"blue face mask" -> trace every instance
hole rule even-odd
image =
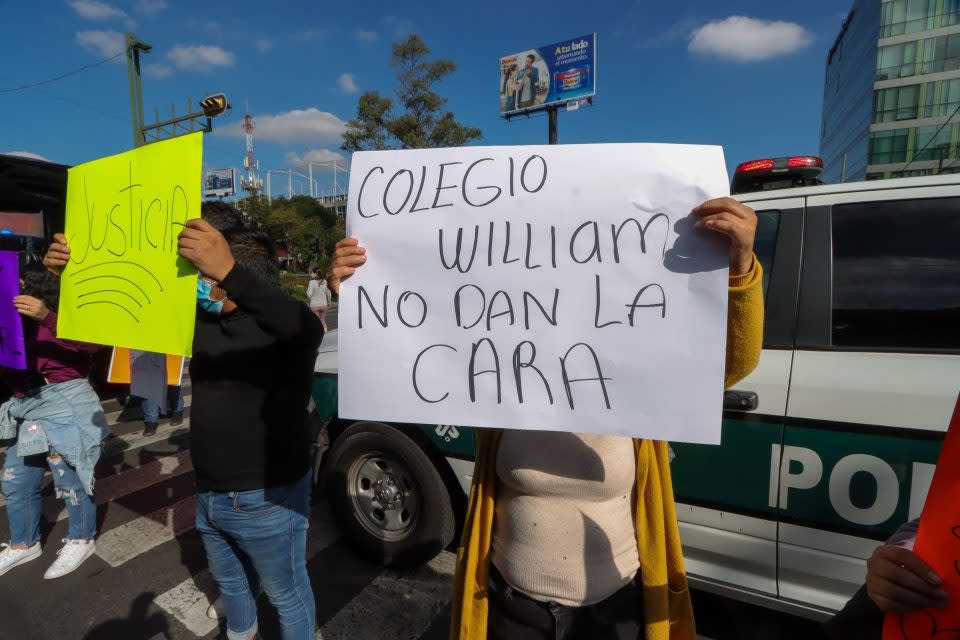
[[[221,315],[223,311],[224,300],[212,300],[210,297],[212,289],[212,284],[201,277],[198,277],[197,286],[197,297],[198,303],[203,310],[214,315]]]

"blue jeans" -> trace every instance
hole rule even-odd
[[[306,536],[309,520],[311,477],[309,473],[301,480],[288,485],[256,490],[233,492],[198,491],[196,526],[201,535],[208,558],[210,570],[219,587],[226,614],[228,640],[246,640],[258,630],[256,599],[261,587],[279,613],[283,640],[313,640],[316,616],[315,601],[306,568]]]
[[[11,445],[6,452],[1,487],[7,502],[6,508],[11,534],[11,545],[33,546],[40,538],[39,525],[41,514],[41,502],[40,491],[43,477],[48,465],[52,473],[57,496],[65,501],[69,516],[68,540],[93,540],[96,534],[96,504],[93,496],[88,494],[76,470],[51,450],[50,455],[42,454],[20,457],[16,452],[16,445]]]
[[[167,407],[169,412],[182,411],[184,407],[182,388],[181,386],[167,386]],[[142,398],[142,406],[144,422],[151,423],[158,423],[160,415],[160,407],[153,401],[146,398]]]

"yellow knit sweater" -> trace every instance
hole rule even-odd
[[[694,640],[695,630],[692,607],[687,585],[675,511],[667,442],[635,439],[634,444],[637,457],[635,520],[643,586],[646,640]],[[495,464],[502,431],[495,429],[478,429],[475,470],[458,558],[454,587],[451,640],[485,640],[487,636],[487,592],[497,484]],[[729,388],[752,371],[758,362],[762,347],[763,321],[762,270],[755,258],[751,271],[745,275],[729,277],[729,292],[725,388]]]

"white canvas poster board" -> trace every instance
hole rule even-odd
[[[728,261],[728,241],[713,231],[694,229],[690,211],[705,200],[729,194],[722,149],[711,146],[644,144],[482,147],[357,153],[353,155],[346,231],[367,248],[368,262],[341,286],[339,320],[339,416],[382,421],[585,432],[703,443],[719,443],[725,356]]]

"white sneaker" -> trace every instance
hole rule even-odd
[[[206,612],[206,616],[210,619],[217,620],[224,617],[225,611],[223,605],[222,597],[217,597],[214,602],[210,604]]]
[[[41,546],[39,541],[27,549],[15,549],[6,544],[0,544],[0,576],[14,568],[37,558],[41,556],[42,552]]]
[[[55,579],[67,575],[75,570],[95,552],[96,546],[94,540],[75,540],[63,539],[64,545],[58,552],[58,557],[49,568],[44,575],[44,579]]]

